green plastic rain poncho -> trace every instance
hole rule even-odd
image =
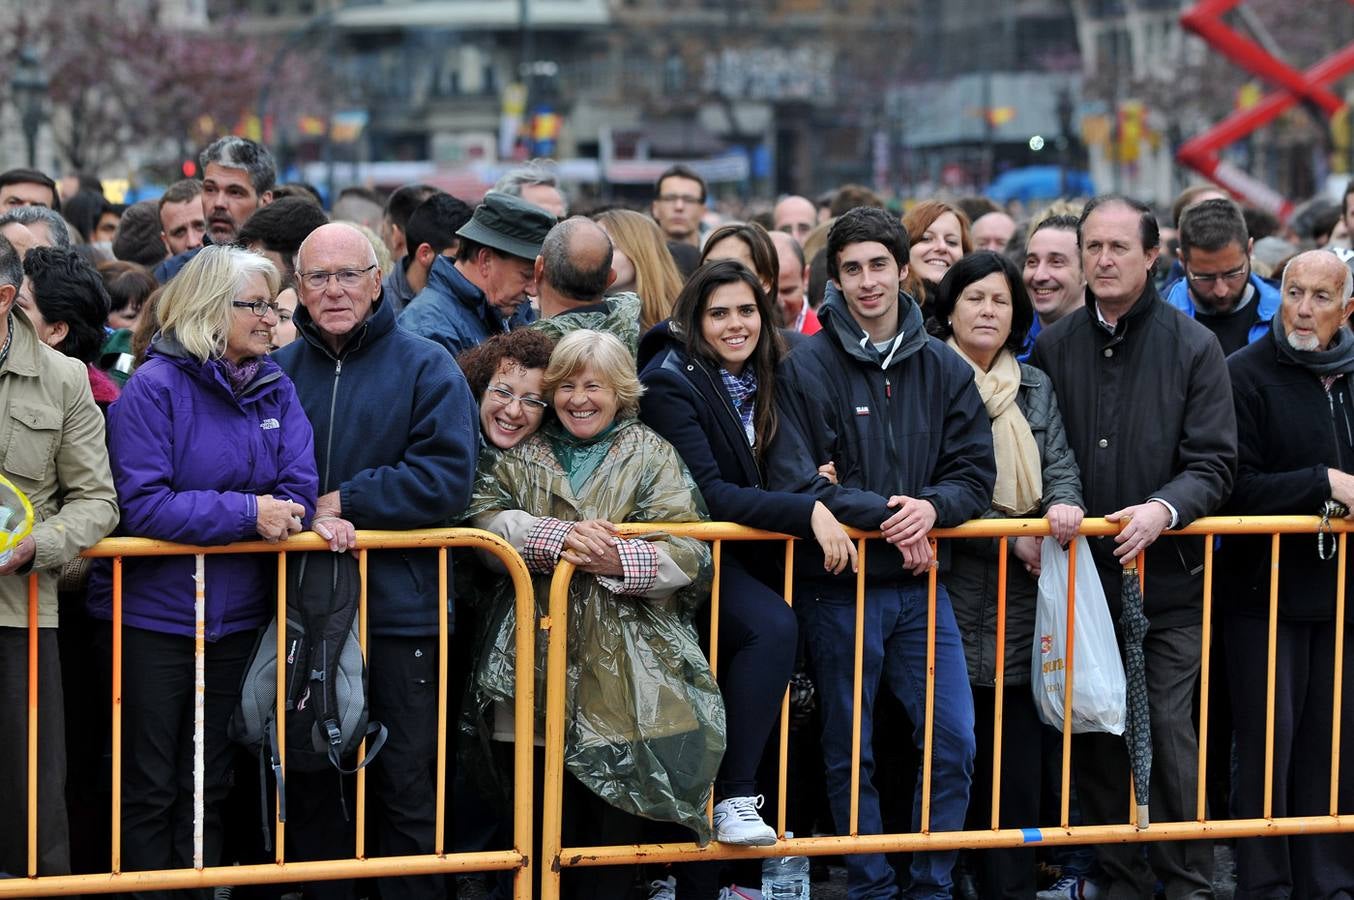
[[[694,539],[675,537],[653,543],[661,558],[658,580],[643,596],[620,595],[597,578],[580,570],[572,580],[568,613],[565,761],[568,771],[591,790],[620,809],[653,819],[678,822],[692,829],[703,844],[710,837],[704,809],[726,744],[723,701],[692,625],[693,613],[706,599],[711,572],[709,547]],[[539,516],[574,521],[597,518],[618,522],[688,522],[708,519],[701,497],[683,463],[669,443],[631,417],[589,441],[579,441],[553,421],[481,472],[470,511],[475,526],[499,533],[520,550]],[[514,694],[514,609],[510,590],[498,594],[472,683],[483,710],[489,703],[510,704]],[[537,734],[543,734],[545,634],[537,634]],[[551,574],[534,576],[538,615],[547,609]]]

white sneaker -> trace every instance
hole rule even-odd
[[[665,879],[651,881],[649,885],[649,900],[676,900],[677,895],[676,890],[676,880],[674,876],[670,876]]]
[[[1037,900],[1096,900],[1100,895],[1100,890],[1095,883],[1085,878],[1074,875],[1065,875],[1052,885],[1036,893]]]
[[[721,842],[746,846],[768,846],[776,843],[776,832],[762,820],[757,811],[763,804],[763,796],[757,795],[726,798],[715,806],[713,815],[714,839]]]
[[[763,900],[763,893],[758,889],[743,887],[736,885],[732,885],[721,890],[717,900]]]

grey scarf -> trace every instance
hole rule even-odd
[[[1272,321],[1272,331],[1280,356],[1290,363],[1301,366],[1319,376],[1329,376],[1354,372],[1354,334],[1347,324],[1339,327],[1326,350],[1304,351],[1296,349],[1289,344],[1280,313],[1276,312]]]

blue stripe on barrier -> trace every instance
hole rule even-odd
[[[1025,843],[1034,843],[1042,841],[1042,831],[1037,828],[1020,828]]]

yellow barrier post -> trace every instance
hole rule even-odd
[[[122,699],[121,695],[122,647],[122,557],[114,557],[112,564],[112,621],[111,626],[112,660],[111,775],[111,824],[110,871],[115,874],[121,870],[121,772],[122,750]]]
[[[1346,579],[1345,567],[1347,563],[1347,533],[1340,533],[1338,540],[1334,664],[1333,673],[1333,697],[1330,788],[1330,814],[1335,817],[1338,813],[1338,789],[1340,769],[1340,752],[1341,742],[1343,667]]]
[[[435,756],[436,778],[434,845],[434,854],[441,856],[444,851],[445,827],[445,800],[447,744],[448,634],[448,570],[447,547],[440,547],[438,551],[438,649],[437,732]]]
[[[1003,714],[1004,710],[1004,684],[1007,590],[1008,542],[1006,538],[998,538],[998,575],[997,616],[994,652],[996,664],[994,690],[994,708],[991,803],[991,829],[999,829]]]
[[[1207,818],[1206,798],[1207,756],[1209,733],[1209,705],[1212,621],[1211,613],[1213,578],[1213,537],[1205,534],[1204,541],[1204,555],[1200,679],[1199,687],[1200,697],[1196,810],[1196,820],[1203,823]]]
[[[789,732],[789,690],[788,685],[781,704],[780,737],[778,777],[778,802],[776,830],[778,838],[784,839],[786,827],[787,807],[788,738]],[[784,578],[784,595],[787,605],[793,606],[793,555],[794,541],[787,539],[785,543]]]
[[[28,691],[27,779],[28,875],[34,878],[37,874],[38,844],[38,740],[39,678],[38,661],[39,615],[38,574],[34,572],[28,576]]]
[[[865,580],[866,568],[865,563],[866,541],[862,538],[858,543],[858,557],[859,565],[856,582],[856,609],[854,645],[852,727],[852,750],[850,788],[849,834],[855,837],[858,833],[860,766],[861,742],[861,708],[863,684],[863,645],[866,593]]]
[[[1076,571],[1076,562],[1078,542],[1074,540],[1068,543],[1067,630],[1064,649],[1063,711],[1060,811],[1060,826],[1065,829],[1070,826],[1070,787],[1072,744],[1072,718],[1071,713],[1074,675]]]
[[[936,618],[938,583],[938,543],[933,537],[929,542],[932,563],[928,570],[927,582],[928,598],[926,648],[926,676],[922,770],[922,797],[920,819],[920,832],[930,833],[931,780],[932,772],[934,714]]]
[[[547,704],[545,722],[545,781],[544,785],[541,848],[541,900],[558,900],[560,887],[562,819],[564,696],[565,690],[568,608],[568,588],[575,567],[562,558],[557,565],[551,584],[547,619],[542,624],[543,630],[548,630],[546,691]]]
[[[368,550],[360,547],[357,551],[360,585],[358,617],[359,621],[359,645],[363,661],[370,663],[368,624],[368,611],[369,592],[368,588],[369,566]],[[366,767],[359,769],[356,774],[355,801],[355,859],[366,859],[365,837],[366,825]],[[367,741],[365,737],[360,741],[357,756],[359,760],[366,756]]]
[[[279,767],[284,781],[286,776],[286,706],[287,688],[286,684],[287,588],[286,552],[278,552],[277,572],[276,649],[276,698],[275,727],[277,735]],[[285,823],[283,819],[284,783],[280,782],[275,785],[275,843],[274,852],[275,862],[280,865],[284,863]]]
[[[1272,816],[1273,767],[1276,676],[1277,626],[1279,591],[1279,566],[1280,538],[1276,533],[1271,541],[1270,594],[1269,621],[1268,626],[1265,747],[1265,769],[1263,793],[1263,817],[1269,820]]]

